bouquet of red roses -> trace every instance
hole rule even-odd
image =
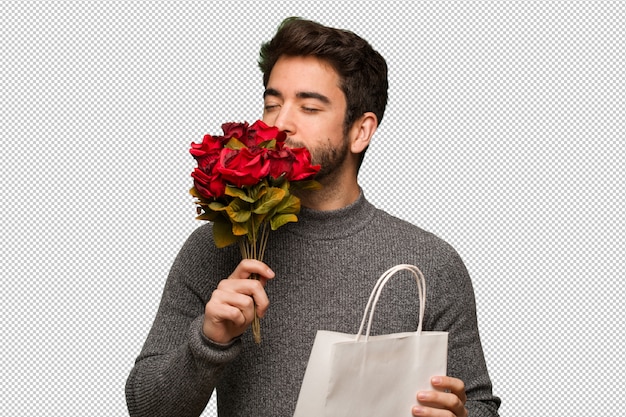
[[[319,171],[320,165],[311,165],[311,156],[306,148],[290,148],[285,145],[286,134],[275,127],[270,127],[260,120],[250,125],[246,122],[222,124],[223,136],[205,135],[201,143],[192,143],[190,153],[198,163],[192,174],[194,185],[190,192],[195,198],[198,214],[197,219],[213,222],[213,235],[216,246],[221,248],[238,242],[243,257],[262,261],[270,229],[275,230],[288,222],[297,222],[297,215],[300,210],[300,199],[290,192],[294,189],[317,189],[320,185],[311,178]],[[257,314],[252,326],[255,342],[260,343],[260,330]]]

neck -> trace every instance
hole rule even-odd
[[[362,191],[361,191],[358,198],[353,203],[335,210],[316,210],[315,208],[303,207],[297,216],[299,221],[286,224],[281,230],[301,236],[310,239],[321,239],[328,240],[341,239],[353,235],[369,225],[376,211],[375,207],[367,202]]]
[[[337,183],[323,184],[321,189],[317,190],[302,191],[297,194],[301,201],[302,206],[310,209],[322,211],[335,210],[345,207],[355,202],[360,197],[360,186],[355,182],[349,186],[339,185]]]
[[[324,211],[341,209],[355,202],[359,197],[362,192],[357,180],[357,171],[354,156],[351,158],[346,158],[341,165],[337,166],[333,171],[327,173],[321,178],[317,178],[321,185],[321,189],[304,191],[299,196],[302,206],[315,210]]]

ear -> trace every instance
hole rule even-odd
[[[376,115],[372,112],[365,112],[358,120],[354,122],[350,132],[351,142],[351,152],[355,154],[359,154],[365,150],[369,145],[372,137],[378,126],[378,121]]]

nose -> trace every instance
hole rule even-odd
[[[284,105],[276,112],[275,117],[272,124],[280,130],[285,131],[289,135],[295,134],[295,122],[294,122],[291,109],[288,106]]]

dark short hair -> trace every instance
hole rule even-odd
[[[376,115],[379,125],[383,118],[388,96],[387,64],[383,57],[364,39],[350,31],[328,27],[316,22],[295,17],[289,17],[282,22],[273,38],[268,42],[262,44],[260,51],[259,66],[263,74],[263,83],[266,88],[271,71],[280,56],[314,56],[328,62],[339,75],[342,90],[346,97],[347,109],[344,121],[344,133],[348,131],[354,122],[366,112],[372,112]]]

